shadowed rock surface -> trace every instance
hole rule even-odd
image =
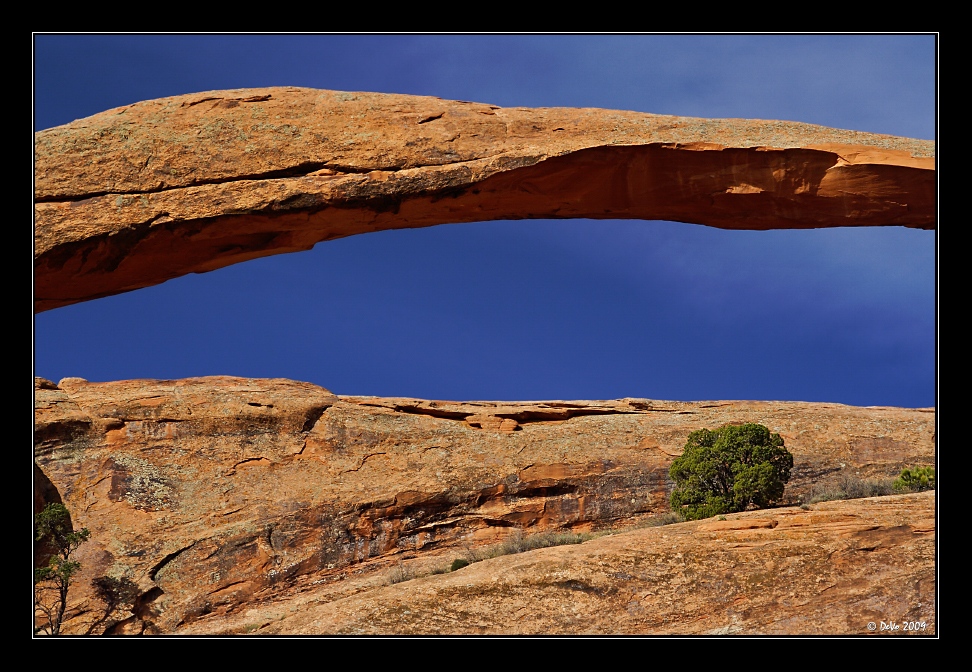
[[[811,510],[777,509],[730,515],[728,524],[713,520],[640,530],[566,547],[477,563],[458,572],[387,587],[390,571],[417,577],[512,534],[557,530],[592,531],[646,524],[668,511],[667,469],[691,431],[732,422],[759,422],[782,435],[795,460],[787,501],[804,500],[811,487],[847,476],[889,477],[905,466],[934,463],[934,411],[788,402],[668,402],[640,399],[569,402],[456,402],[336,396],[315,385],[291,381],[217,377],[184,380],[90,383],[79,379],[35,380],[35,508],[59,499],[69,506],[75,525],[91,529],[91,540],[77,552],[84,568],[72,593],[67,632],[512,633],[572,632],[779,632],[792,634],[860,632],[867,620],[928,616],[934,590],[934,495],[906,496],[814,504]],[[91,583],[103,575],[135,584],[137,596],[109,618]]]
[[[895,225],[930,229],[935,227],[934,143],[782,121],[689,118],[596,109],[562,108],[512,108],[427,97],[280,87],[202,93],[135,103],[35,134],[35,310],[41,311],[156,284],[192,272],[203,272],[261,256],[309,249],[319,242],[366,232],[458,222],[529,218],[662,219],[741,229],[760,229]]]

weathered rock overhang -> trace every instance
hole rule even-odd
[[[262,256],[309,249],[319,242],[372,231],[502,219],[565,218],[671,220],[732,229],[800,229],[845,226],[903,226],[933,230],[936,220],[935,143],[782,121],[700,119],[595,109],[511,108],[426,97],[279,87],[196,94],[136,103],[35,134],[35,311],[42,311],[157,284],[185,274],[204,272]]]

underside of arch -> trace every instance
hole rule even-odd
[[[671,220],[732,229],[795,229],[849,226],[898,226],[936,228],[934,143],[789,122],[735,119],[714,120],[581,108],[511,108],[426,97],[283,87],[212,92],[141,102],[35,134],[35,312],[149,286],[189,273],[204,272],[262,256],[309,249],[319,242],[366,232],[488,220],[569,218]]]

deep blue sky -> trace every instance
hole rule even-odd
[[[935,404],[935,233],[901,228],[734,232],[681,223],[632,221],[531,221],[462,224],[364,235],[320,244],[312,251],[263,259],[129,293],[42,313],[34,321],[34,373],[55,380],[72,375],[94,380],[229,375],[290,378],[319,384],[337,393],[452,399],[605,399],[629,396],[671,400],[744,399],[826,401],[862,405],[931,406]],[[34,127],[36,131],[139,100],[215,89],[284,85],[428,95],[508,106],[588,106],[690,116],[782,119],[934,140],[937,49],[934,36],[40,36],[34,37]]]

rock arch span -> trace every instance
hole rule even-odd
[[[37,312],[152,285],[192,272],[204,272],[262,256],[309,249],[319,242],[366,232],[464,222],[528,218],[663,219],[734,229],[819,228],[841,226],[903,226],[934,230],[936,221],[935,143],[782,121],[690,118],[582,108],[511,108],[428,97],[281,87],[201,93],[147,101],[105,112],[35,134],[35,308]]]

